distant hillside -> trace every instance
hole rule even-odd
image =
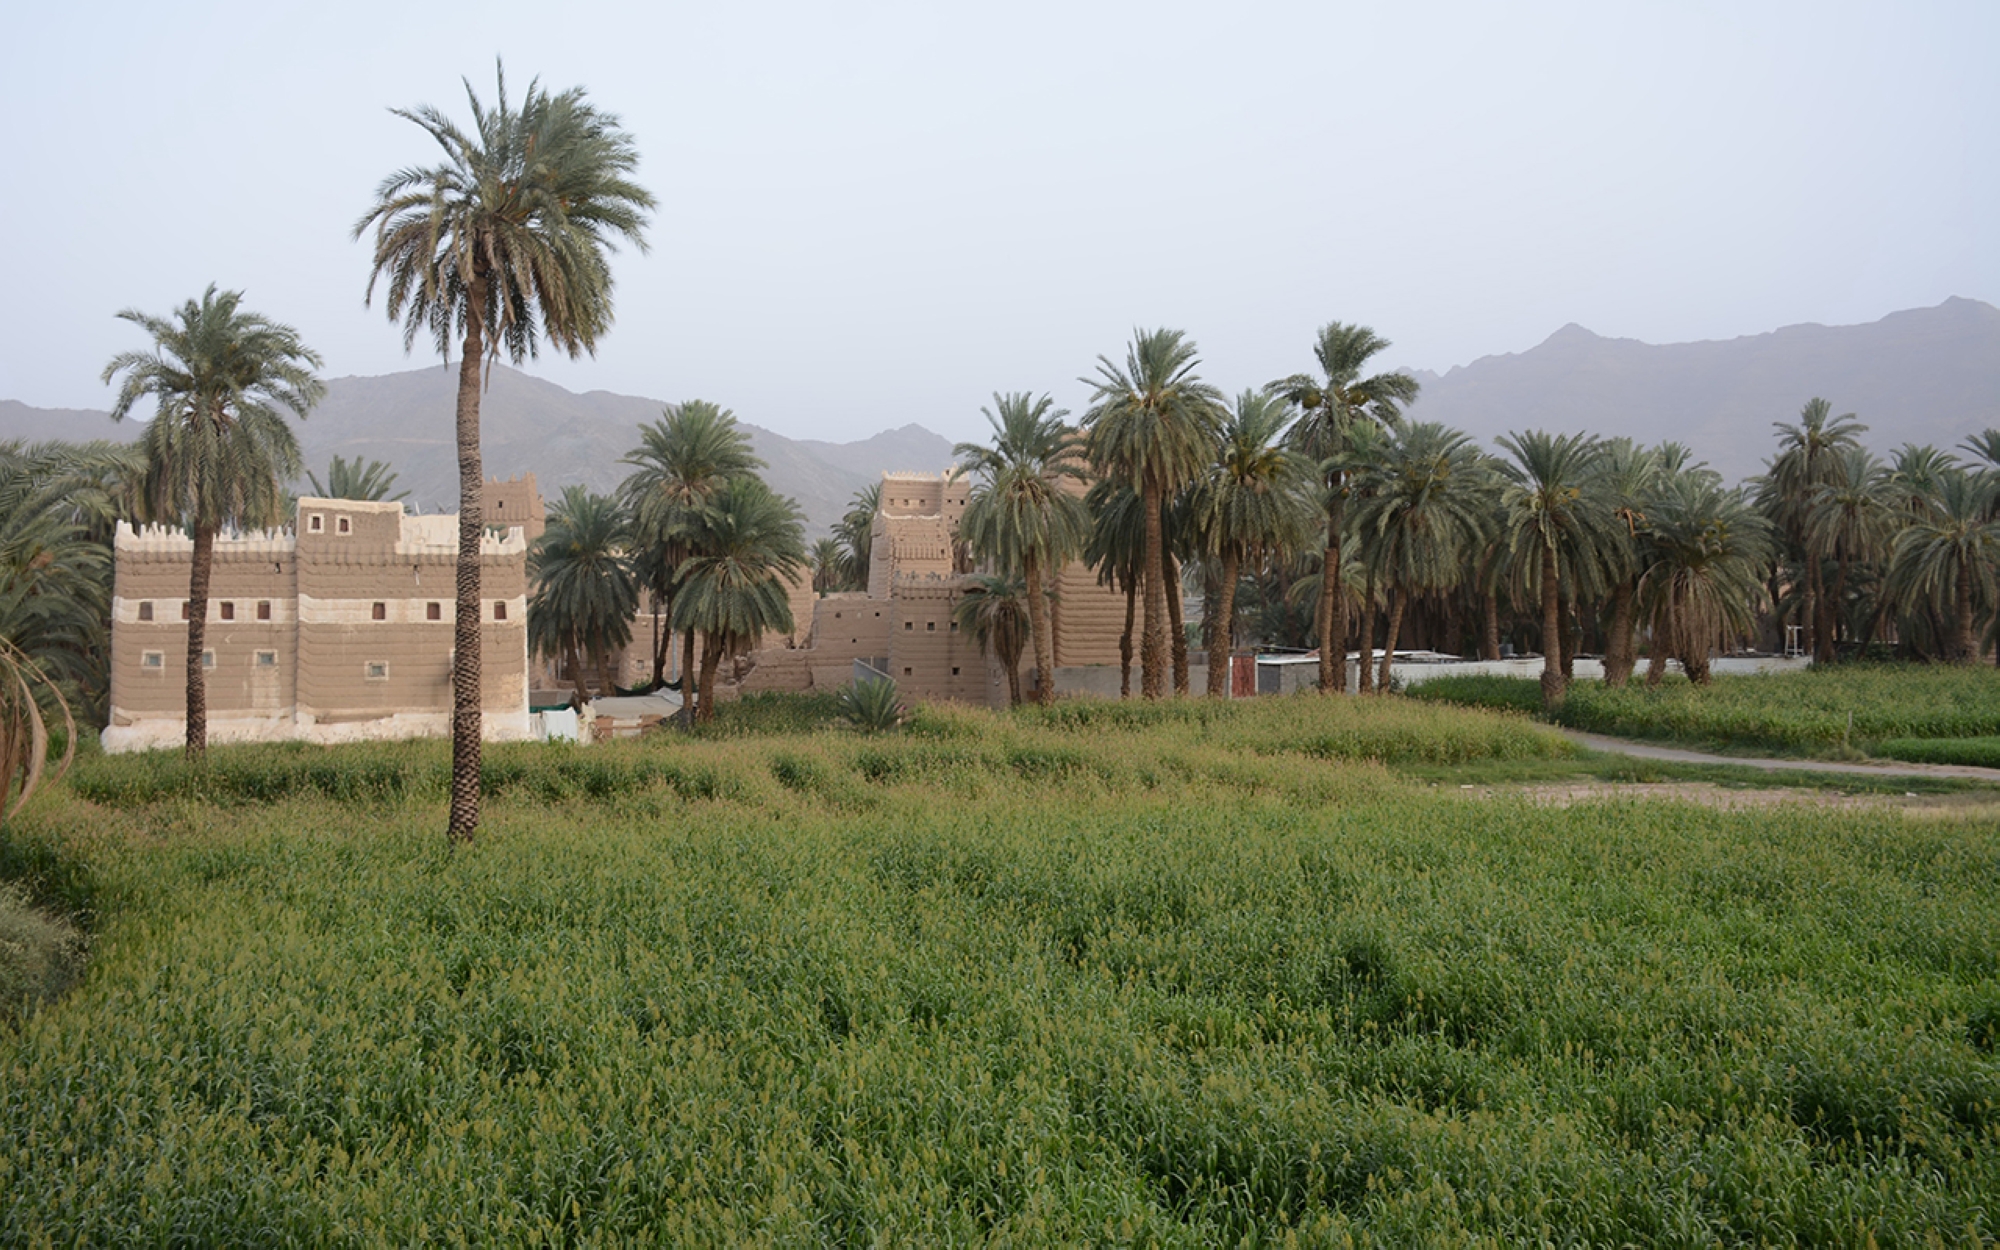
[[[1954,297],[1935,307],[1894,313],[1874,323],[1855,326],[1800,325],[1731,340],[1654,346],[1633,340],[1603,338],[1573,323],[1528,352],[1484,358],[1439,375],[1418,371],[1423,391],[1409,415],[1464,428],[1490,449],[1496,434],[1532,428],[1628,436],[1645,443],[1678,439],[1732,481],[1761,472],[1776,446],[1772,422],[1793,422],[1808,399],[1824,396],[1837,414],[1852,412],[1870,429],[1863,442],[1884,454],[1907,442],[1950,448],[1983,429],[2000,426],[2000,309],[1979,301]]]
[[[656,400],[594,392],[581,395],[504,366],[495,366],[481,406],[482,453],[487,474],[505,478],[532,470],[547,498],[574,482],[607,492],[631,471],[619,461],[638,444],[638,427],[660,419],[663,403]],[[454,509],[458,484],[452,426],[458,373],[455,364],[378,377],[347,377],[329,380],[327,397],[298,429],[307,467],[323,475],[332,455],[387,460],[399,475],[395,486],[426,512]],[[825,532],[845,510],[854,492],[875,483],[883,469],[943,470],[951,461],[951,442],[914,424],[848,444],[790,439],[745,422],[753,447],[769,466],[764,475],[776,491],[797,500],[813,533]],[[0,439],[132,437],[137,424],[113,425],[104,412],[35,409],[12,401],[0,401]]]

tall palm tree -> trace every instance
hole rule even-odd
[[[2000,561],[2000,520],[1994,520],[1996,496],[2000,496],[2000,483],[1989,475],[1955,470],[1943,474],[1931,514],[1910,524],[1895,537],[1889,581],[1891,593],[1918,596],[1949,605],[1953,636],[1952,659],[1969,665],[1978,659],[1978,641],[1975,632],[1975,605],[1995,600],[1995,564]]]
[[[1384,694],[1390,689],[1393,655],[1411,596],[1454,586],[1479,551],[1487,525],[1493,491],[1484,458],[1465,433],[1434,423],[1414,423],[1395,430],[1384,445],[1370,496],[1353,518],[1356,528],[1369,537],[1373,566],[1393,598],[1376,690]]]
[[[121,422],[143,396],[155,397],[157,411],[139,441],[146,459],[136,502],[144,519],[187,527],[192,537],[186,672],[186,755],[198,761],[206,747],[206,708],[203,658],[207,609],[215,539],[225,527],[269,527],[282,523],[283,484],[301,471],[297,441],[281,409],[304,419],[326,390],[314,372],[322,363],[294,329],[241,309],[241,292],[219,291],[212,284],[199,301],[191,300],[165,319],[129,309],[117,315],[143,328],[153,340],[152,351],[120,353],[102,371],[105,383],[124,375],[110,416]]]
[[[503,71],[497,71],[497,100],[489,110],[465,82],[473,125],[468,133],[431,105],[394,112],[424,129],[444,151],[443,164],[394,172],[377,187],[375,203],[353,229],[356,239],[374,228],[369,303],[378,280],[387,278],[387,316],[403,323],[406,350],[426,331],[447,360],[455,334],[462,340],[455,422],[460,487],[453,678],[453,768],[448,837],[469,842],[477,828],[480,798],[481,668],[479,615],[482,469],[479,434],[481,369],[503,352],[517,365],[538,353],[538,336],[572,357],[591,351],[612,320],[612,281],[606,253],[622,238],[644,251],[643,230],[654,198],[629,178],[637,163],[637,150],[614,116],[589,105],[580,88],[551,95],[532,81],[518,108],[509,101]]]
[[[1145,538],[1140,569],[1144,614],[1140,649],[1143,696],[1150,699],[1166,695],[1170,660],[1167,595],[1180,593],[1177,580],[1169,580],[1163,511],[1173,496],[1196,476],[1209,461],[1221,419],[1221,393],[1198,377],[1196,347],[1178,330],[1137,331],[1122,368],[1101,355],[1097,377],[1081,379],[1095,387],[1085,420],[1088,457],[1100,473],[1115,476],[1133,487],[1141,502]]]
[[[1265,390],[1241,392],[1220,433],[1219,458],[1194,485],[1189,505],[1196,543],[1215,562],[1216,580],[1210,624],[1207,695],[1221,698],[1228,689],[1237,584],[1245,561],[1259,567],[1266,557],[1285,558],[1306,542],[1318,510],[1308,491],[1313,481],[1309,464],[1278,441],[1293,412],[1287,402]]]
[[[1710,652],[1717,643],[1751,630],[1771,554],[1768,522],[1738,492],[1723,489],[1717,476],[1699,471],[1666,474],[1650,498],[1647,526],[1647,566],[1639,584],[1640,603],[1654,624],[1648,684],[1658,684],[1669,656],[1680,659],[1685,673],[1697,684],[1707,684]]]
[[[1051,398],[1018,392],[994,395],[994,410],[981,409],[995,433],[992,447],[960,442],[955,448],[960,470],[974,477],[971,497],[959,524],[961,539],[1002,573],[1020,572],[1026,588],[1038,679],[1037,699],[1046,707],[1055,701],[1055,655],[1046,579],[1083,551],[1091,523],[1077,488],[1085,479],[1077,432],[1066,424],[1067,411],[1054,408]]]
[[[662,685],[673,630],[660,628],[661,620],[671,621],[679,567],[691,553],[687,542],[700,514],[729,478],[756,473],[766,463],[752,452],[749,438],[731,411],[705,400],[694,399],[666,407],[660,420],[640,427],[640,445],[620,460],[635,468],[618,489],[632,519],[638,568],[651,596],[654,618],[652,686]],[[681,669],[683,695],[692,687],[688,676],[694,671],[694,636],[684,635]]]
[[[800,516],[792,500],[775,495],[760,477],[743,475],[729,478],[699,513],[690,528],[690,552],[678,572],[681,588],[674,607],[675,628],[702,633],[699,687],[695,716],[701,722],[712,721],[715,679],[721,658],[755,645],[762,634],[789,631],[793,624],[785,580],[803,569],[806,559]]]
[[[1420,384],[1407,373],[1393,372],[1362,376],[1372,358],[1392,345],[1367,326],[1333,322],[1321,327],[1314,348],[1319,374],[1295,374],[1271,383],[1271,388],[1297,406],[1303,414],[1290,433],[1297,451],[1322,468],[1322,503],[1326,516],[1326,542],[1316,623],[1320,652],[1320,690],[1328,692],[1345,691],[1345,615],[1339,610],[1344,512],[1348,500],[1343,463],[1356,424],[1394,425],[1400,418],[1402,408],[1417,398]]]
[[[1816,397],[1805,403],[1796,426],[1774,421],[1773,426],[1779,433],[1780,451],[1771,462],[1761,483],[1758,502],[1771,517],[1789,549],[1802,561],[1804,574],[1803,618],[1814,660],[1831,660],[1834,656],[1831,621],[1823,593],[1822,563],[1829,553],[1807,541],[1806,519],[1815,490],[1839,482],[1844,466],[1842,452],[1859,447],[1859,435],[1867,430],[1851,412],[1834,418],[1827,400]]]
[[[398,476],[386,462],[357,456],[352,462],[336,454],[331,458],[328,477],[324,483],[309,470],[306,476],[316,495],[326,498],[377,501],[399,501],[408,498],[408,490],[389,495]]]
[[[1539,592],[1544,669],[1541,679],[1544,705],[1552,709],[1562,704],[1567,684],[1561,661],[1560,587],[1566,570],[1578,582],[1588,581],[1600,571],[1603,551],[1614,523],[1602,499],[1592,489],[1599,443],[1585,434],[1555,435],[1535,430],[1501,436],[1497,441],[1514,459],[1500,466],[1509,483],[1501,498],[1511,552],[1525,564],[1532,559]]]
[[[546,529],[529,552],[528,563],[534,590],[529,604],[528,631],[530,644],[539,654],[567,661],[578,695],[584,694],[584,661],[596,667],[599,693],[612,694],[616,689],[608,658],[629,643],[640,583],[627,553],[630,534],[617,500],[570,484],[549,516]]]
[[[953,607],[953,616],[960,628],[971,635],[983,653],[999,658],[1009,678],[1010,706],[1017,706],[1023,701],[1018,667],[1032,630],[1025,583],[1019,576],[1006,574],[977,574],[967,579],[962,596]]]

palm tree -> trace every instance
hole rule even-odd
[[[1976,602],[1992,603],[1995,592],[1995,562],[2000,560],[2000,520],[1994,520],[1996,496],[2000,496],[2000,483],[1988,475],[1955,470],[1943,474],[1931,514],[1913,522],[1895,537],[1889,581],[1891,593],[1923,597],[1936,602],[1949,602],[1953,633],[1952,659],[1969,665],[1978,659],[1978,642],[1974,631]]]
[[[1245,391],[1239,396],[1220,433],[1220,457],[1194,486],[1188,505],[1197,544],[1216,564],[1210,624],[1207,695],[1220,698],[1228,691],[1229,659],[1233,641],[1236,589],[1245,561],[1259,567],[1266,557],[1285,558],[1306,542],[1318,510],[1308,492],[1312,482],[1310,466],[1278,441],[1293,412],[1286,402],[1267,391]]]
[[[834,530],[845,551],[849,583],[866,592],[870,579],[874,520],[880,506],[881,486],[878,482],[855,493],[846,512]]]
[[[1827,601],[1836,632],[1845,617],[1851,570],[1856,562],[1882,559],[1894,537],[1899,519],[1893,494],[1890,473],[1865,449],[1855,445],[1839,451],[1840,469],[1812,491],[1804,519],[1803,533],[1808,549],[1831,554],[1837,563],[1836,580]]]
[[[809,555],[813,591],[821,597],[840,590],[846,585],[847,560],[844,547],[838,538],[827,536],[817,539],[812,545]]]
[[[612,320],[612,282],[606,254],[620,237],[644,251],[643,229],[654,198],[628,177],[637,164],[636,148],[615,117],[588,104],[580,88],[551,95],[532,82],[517,109],[510,102],[499,70],[496,106],[489,110],[465,83],[474,126],[468,134],[430,105],[394,113],[422,127],[445,152],[441,165],[398,170],[377,187],[375,204],[353,229],[356,239],[374,229],[369,303],[378,280],[387,277],[387,316],[403,323],[406,350],[426,331],[447,360],[455,333],[462,338],[455,423],[460,487],[453,678],[453,769],[448,837],[469,842],[477,828],[480,801],[481,689],[479,593],[483,474],[479,441],[480,369],[504,352],[516,366],[538,352],[538,335],[572,357],[591,351]]]
[[[190,300],[168,319],[127,309],[117,315],[143,328],[153,340],[152,351],[119,353],[103,370],[103,381],[124,375],[110,416],[121,422],[144,395],[157,399],[156,414],[139,441],[146,459],[136,501],[145,520],[185,526],[192,535],[186,674],[186,754],[198,761],[206,747],[206,709],[203,658],[207,608],[215,538],[224,527],[262,527],[280,524],[285,483],[301,471],[298,444],[280,409],[304,418],[326,390],[312,371],[322,363],[294,329],[240,309],[241,292],[218,291],[212,284],[199,301]]]
[[[1710,649],[1730,636],[1750,632],[1762,594],[1762,581],[1770,559],[1769,527],[1763,516],[1736,491],[1724,490],[1717,475],[1701,471],[1666,474],[1651,497],[1647,525],[1648,564],[1639,584],[1639,600],[1654,624],[1648,685],[1658,684],[1669,656],[1679,658],[1688,677],[1698,684],[1707,684]]]
[[[1098,571],[1098,584],[1119,589],[1126,599],[1124,623],[1120,638],[1121,680],[1120,699],[1129,697],[1137,602],[1145,540],[1139,497],[1129,486],[1109,478],[1094,482],[1085,496],[1085,507],[1093,522],[1084,553],[1085,562]]]
[[[1223,409],[1220,393],[1198,378],[1196,347],[1178,330],[1137,331],[1122,368],[1100,355],[1098,377],[1081,379],[1095,387],[1085,419],[1088,456],[1100,473],[1115,476],[1133,487],[1141,502],[1144,542],[1140,573],[1145,608],[1140,648],[1143,695],[1150,699],[1166,695],[1170,656],[1167,595],[1180,593],[1177,580],[1169,582],[1163,511],[1173,496],[1196,476],[1210,460]]]
[[[753,474],[766,463],[752,452],[749,438],[731,411],[707,401],[695,399],[664,408],[661,420],[640,427],[641,444],[621,459],[635,468],[618,489],[633,520],[638,568],[652,599],[654,623],[652,686],[662,686],[672,631],[659,628],[662,618],[671,622],[674,597],[678,590],[677,571],[689,555],[688,536],[700,513],[731,477]],[[689,676],[694,670],[694,636],[688,633],[683,639],[681,686],[684,696],[691,687]]]
[[[1055,655],[1046,579],[1081,553],[1089,536],[1090,518],[1073,485],[1085,481],[1077,432],[1065,424],[1066,411],[1054,408],[1051,398],[1018,392],[994,395],[995,410],[981,409],[994,431],[993,447],[961,442],[955,448],[960,470],[975,478],[971,498],[959,523],[960,535],[973,551],[1003,573],[1019,572],[1025,583],[1036,663],[1039,703],[1049,707],[1055,700]]]
[[[1276,381],[1269,387],[1297,406],[1303,415],[1290,432],[1296,450],[1321,468],[1324,491],[1321,502],[1326,514],[1326,547],[1322,562],[1321,595],[1315,621],[1320,651],[1320,690],[1327,692],[1345,691],[1345,615],[1339,610],[1344,512],[1347,498],[1343,460],[1356,424],[1395,425],[1403,407],[1416,399],[1420,384],[1402,371],[1362,377],[1372,358],[1392,345],[1368,327],[1334,322],[1321,327],[1314,348],[1320,374],[1296,374]]]
[[[1599,444],[1587,434],[1553,436],[1538,430],[1500,436],[1497,443],[1514,457],[1513,463],[1502,462],[1501,469],[1510,483],[1501,497],[1510,549],[1518,561],[1533,561],[1539,590],[1544,669],[1541,680],[1544,703],[1551,710],[1561,704],[1567,689],[1561,658],[1560,588],[1565,570],[1580,584],[1597,575],[1614,521],[1592,487]]]
[[[1774,421],[1780,437],[1780,451],[1770,464],[1761,484],[1758,503],[1774,521],[1786,543],[1803,563],[1805,588],[1802,614],[1815,661],[1832,660],[1834,652],[1830,617],[1822,591],[1822,564],[1828,553],[1808,542],[1805,522],[1815,490],[1837,482],[1844,468],[1841,453],[1859,446],[1858,435],[1868,429],[1851,413],[1833,417],[1827,400],[1815,397],[1803,406],[1797,426]]]
[[[1032,628],[1025,584],[1021,577],[1004,574],[981,574],[972,576],[964,583],[964,593],[954,606],[953,615],[958,626],[973,637],[983,654],[991,654],[1000,661],[1007,672],[1011,707],[1023,702],[1018,668]]]
[[[1357,530],[1367,536],[1374,567],[1393,597],[1377,690],[1388,693],[1393,657],[1410,597],[1415,593],[1440,590],[1455,585],[1481,548],[1492,498],[1485,459],[1465,434],[1436,423],[1415,423],[1395,430],[1383,448],[1371,495],[1353,518]]]
[[[113,566],[110,530],[122,512],[127,483],[136,479],[145,462],[135,446],[99,441],[90,443],[0,444],[0,636],[89,715],[99,713],[106,691],[109,619]]]
[[[1603,680],[1607,686],[1622,686],[1628,681],[1635,665],[1636,601],[1638,583],[1643,567],[1647,507],[1665,472],[1662,451],[1640,446],[1625,437],[1604,441],[1598,463],[1599,481],[1592,487],[1611,505],[1612,526],[1604,554],[1610,585],[1610,600],[1603,660]]]
[[[398,476],[385,461],[371,459],[364,461],[359,455],[351,462],[336,454],[331,458],[328,477],[324,483],[309,471],[307,477],[316,495],[326,498],[377,501],[407,499],[408,490],[389,495]]]
[[[534,585],[528,620],[529,643],[539,654],[567,661],[579,697],[584,693],[584,660],[596,668],[600,694],[612,694],[616,689],[608,657],[628,645],[640,586],[626,550],[629,538],[626,521],[615,499],[571,484],[550,514],[546,528],[529,553],[529,573]]]
[[[681,589],[674,606],[674,627],[702,633],[699,687],[695,720],[712,721],[715,678],[721,658],[753,646],[764,633],[790,631],[793,622],[785,580],[805,567],[806,556],[798,511],[790,499],[775,495],[760,477],[741,475],[727,479],[689,526],[689,556],[677,571]]]

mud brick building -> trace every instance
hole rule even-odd
[[[449,732],[458,517],[405,515],[400,503],[302,498],[293,531],[218,538],[215,548],[205,652],[209,736],[212,742],[298,740],[325,742],[441,735]],[[179,530],[121,525],[116,535],[109,723],[102,737],[107,752],[178,745],[185,734],[186,611],[193,541]],[[489,531],[482,545],[482,704],[485,736],[492,741],[529,736],[525,551],[543,525],[542,503],[531,474],[504,482],[488,480],[484,505]]]

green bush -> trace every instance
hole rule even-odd
[[[902,722],[904,714],[895,681],[884,678],[855,681],[837,694],[839,714],[846,723],[865,733],[883,733],[893,730]]]
[[[5,1023],[42,1002],[56,998],[80,976],[84,960],[84,939],[79,930],[69,921],[55,917],[35,907],[26,888],[17,882],[0,881],[0,1023]]]

